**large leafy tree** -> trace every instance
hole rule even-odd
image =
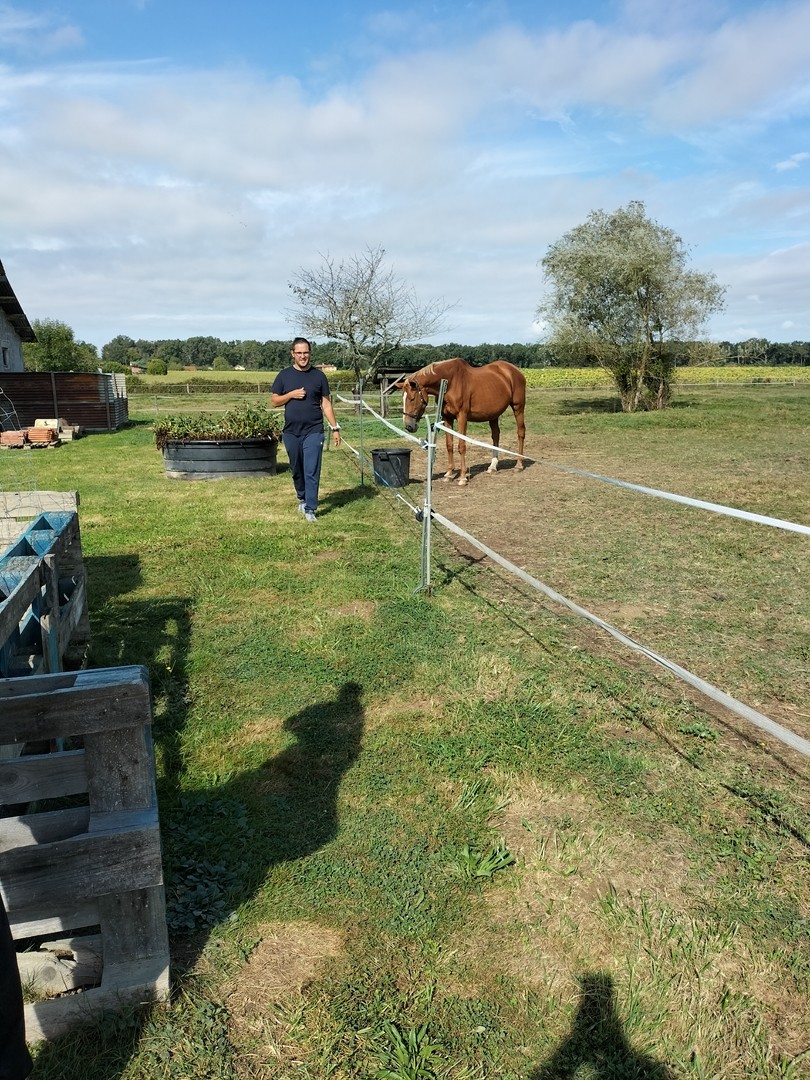
[[[593,359],[613,375],[624,411],[664,407],[670,399],[675,362],[674,340],[696,338],[709,315],[723,307],[724,290],[713,275],[687,269],[687,251],[679,235],[648,218],[643,202],[633,201],[614,212],[593,211],[584,223],[574,228],[549,248],[541,263],[551,290],[537,312],[548,324],[551,346],[566,351],[573,360]]]
[[[373,376],[386,359],[403,345],[429,337],[441,330],[449,306],[439,299],[421,305],[410,286],[396,278],[392,269],[384,266],[385,248],[376,247],[337,263],[330,257],[323,257],[322,263],[314,269],[300,269],[289,284],[295,304],[288,314],[289,319],[307,335],[326,338],[339,342],[358,379],[365,375]]]
[[[94,345],[75,339],[74,332],[70,326],[57,320],[49,319],[40,320],[34,319],[31,324],[37,341],[23,344],[25,366],[28,370],[39,371],[72,371],[95,370],[98,365],[98,354]]]

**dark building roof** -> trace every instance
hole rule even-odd
[[[0,307],[9,322],[23,342],[36,342],[36,336],[9,282],[1,261],[0,262]]]

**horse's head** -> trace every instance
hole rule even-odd
[[[420,420],[425,411],[428,404],[428,395],[423,387],[412,378],[406,378],[403,382],[403,424],[406,430],[411,433],[416,431]]]

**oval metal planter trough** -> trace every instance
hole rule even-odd
[[[277,440],[264,438],[208,440],[169,440],[163,450],[164,471],[168,477],[182,479],[221,479],[229,477],[237,478],[253,476],[258,474],[275,475],[277,470]]]

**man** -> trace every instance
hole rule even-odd
[[[303,337],[296,337],[292,344],[292,366],[284,369],[278,374],[271,388],[272,406],[285,409],[283,440],[289,459],[299,510],[308,522],[316,522],[321,464],[324,441],[323,421],[324,415],[332,431],[335,447],[340,445],[340,427],[336,420],[330,397],[329,384],[323,372],[311,366],[311,343]]]

